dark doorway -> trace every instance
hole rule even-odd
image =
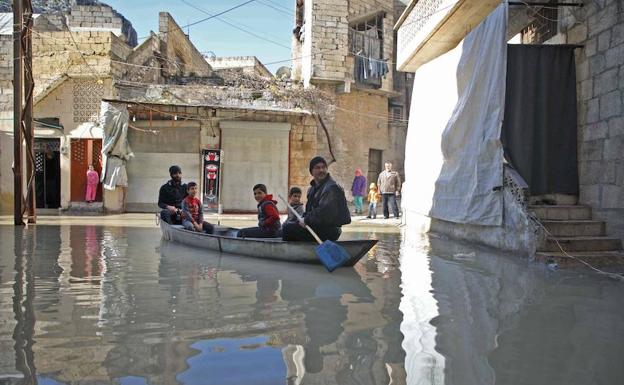
[[[59,208],[60,204],[61,186],[60,182],[61,178],[60,155],[60,139],[47,139],[35,138],[34,148],[35,152],[35,182],[36,208]]]
[[[382,170],[382,150],[369,149],[369,159],[367,179],[368,179],[369,183],[377,183],[378,177]]]

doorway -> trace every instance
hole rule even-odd
[[[60,207],[61,184],[60,183],[61,176],[60,157],[60,139],[49,139],[35,138],[34,144],[35,158],[35,186],[36,208],[45,208],[56,209]]]
[[[102,139],[71,139],[71,202],[81,202],[85,201],[86,188],[87,184],[87,179],[86,175],[89,165],[93,165],[96,172],[101,176],[102,168],[102,159],[101,157]],[[99,182],[97,190],[95,202],[102,202],[102,186]]]
[[[369,183],[377,183],[378,177],[382,170],[382,150],[373,149],[369,149],[369,157],[367,178]]]

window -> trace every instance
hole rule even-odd
[[[550,7],[544,7],[534,12],[534,20],[521,31],[521,40],[523,44],[541,44],[555,36],[558,32],[558,7],[556,6],[557,0],[550,0],[554,5]]]
[[[354,79],[359,85],[371,88],[377,88],[381,87],[381,79],[388,71],[387,64],[383,59],[383,21],[385,14],[381,12],[372,17],[362,22],[358,22],[350,25],[349,30],[349,53],[354,56]]]

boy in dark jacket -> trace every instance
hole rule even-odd
[[[273,200],[273,196],[267,193],[267,187],[263,184],[258,184],[253,187],[254,197],[258,204],[258,227],[252,227],[239,230],[238,237],[247,238],[276,238],[281,226],[279,214],[276,206],[277,201]]]
[[[288,199],[290,205],[300,216],[304,216],[304,206],[301,202],[302,190],[298,187],[292,187],[289,191]],[[285,223],[297,223],[298,221],[297,217],[289,210],[288,217]]]

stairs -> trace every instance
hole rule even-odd
[[[570,255],[596,267],[616,265],[624,265],[624,255],[621,239],[606,236],[606,224],[602,221],[592,220],[591,207],[579,205],[533,205],[528,208],[549,232],[545,242],[538,249],[534,258],[538,261],[548,263],[556,263],[560,266],[571,267],[584,265],[575,259],[567,257],[561,250],[559,245]]]
[[[88,216],[94,216],[103,215],[104,213],[103,202],[95,202],[91,203],[83,202],[70,202],[69,208],[65,211],[64,211],[63,215]]]

